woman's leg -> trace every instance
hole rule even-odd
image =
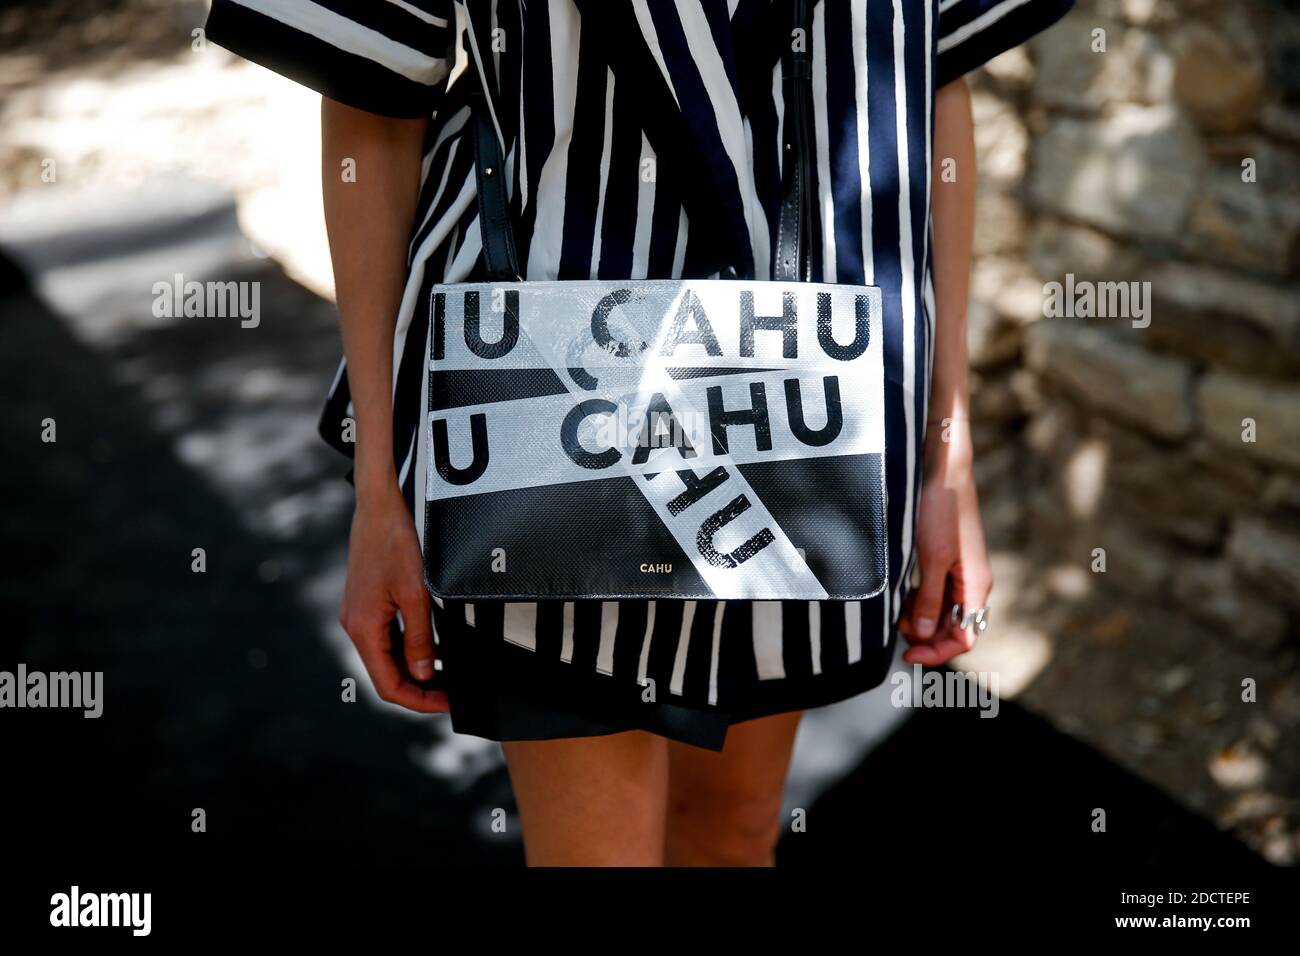
[[[522,823],[527,862],[529,866],[604,865],[658,866],[663,864],[664,834],[668,768],[667,740],[640,730],[607,735],[537,741],[510,741],[502,744]]]
[[[665,849],[666,864],[675,866],[710,865],[773,866],[774,849],[781,830],[780,812],[785,784],[801,710],[738,723],[728,729],[725,747],[721,753],[669,740],[668,816]]]

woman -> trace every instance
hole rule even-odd
[[[772,864],[785,777],[801,712],[870,689],[885,678],[899,630],[910,644],[905,661],[935,666],[970,648],[991,581],[972,473],[965,328],[975,177],[970,100],[961,75],[1055,21],[1069,0],[264,0],[214,0],[209,38],[321,91],[324,198],[346,360],[322,419],[322,434],[346,452],[344,418],[354,418],[356,503],[341,618],[382,698],[420,712],[450,712],[454,730],[502,741],[532,864]],[[423,495],[415,489],[421,369],[432,286],[481,277],[470,93],[483,89],[509,185],[510,211],[524,279],[772,277],[782,189],[785,74],[799,56],[811,57],[813,222],[807,266],[813,280],[879,286],[884,306],[889,585],[876,599],[853,602],[594,601],[522,603],[432,601],[422,582]]]

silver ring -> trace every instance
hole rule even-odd
[[[967,610],[962,604],[956,603],[951,606],[950,613],[950,622],[961,630],[966,630],[974,626],[978,634],[983,634],[987,626],[987,607],[982,607],[972,610]]]

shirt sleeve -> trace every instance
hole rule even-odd
[[[941,0],[939,7],[937,66],[935,83],[936,89],[980,66],[996,56],[1022,43],[1054,23],[1067,13],[1073,5],[1073,0]]]
[[[455,14],[451,0],[214,0],[204,29],[209,40],[346,105],[381,115],[402,118],[427,117],[436,106],[454,58]]]

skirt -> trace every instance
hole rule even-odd
[[[505,640],[462,635],[457,639],[440,641],[438,652],[443,665],[438,683],[448,694],[452,731],[500,742],[588,737],[640,730],[713,751],[722,751],[730,725],[774,714],[826,705],[875,687],[886,677],[893,659],[893,642],[866,653],[860,668],[838,680],[828,678],[818,695],[809,695],[806,689],[789,695],[771,694],[764,703],[739,712],[688,707],[668,701],[648,700],[639,685],[577,670],[563,660],[541,661],[533,650]]]
[[[448,694],[452,731],[502,742],[599,736],[639,729],[714,751],[722,751],[731,716],[716,710],[704,711],[667,702],[645,701],[639,688],[609,680],[608,686],[587,674],[583,680],[562,660],[549,667],[539,667],[534,652],[505,640],[471,640],[447,641],[439,649],[445,666],[442,683]]]

